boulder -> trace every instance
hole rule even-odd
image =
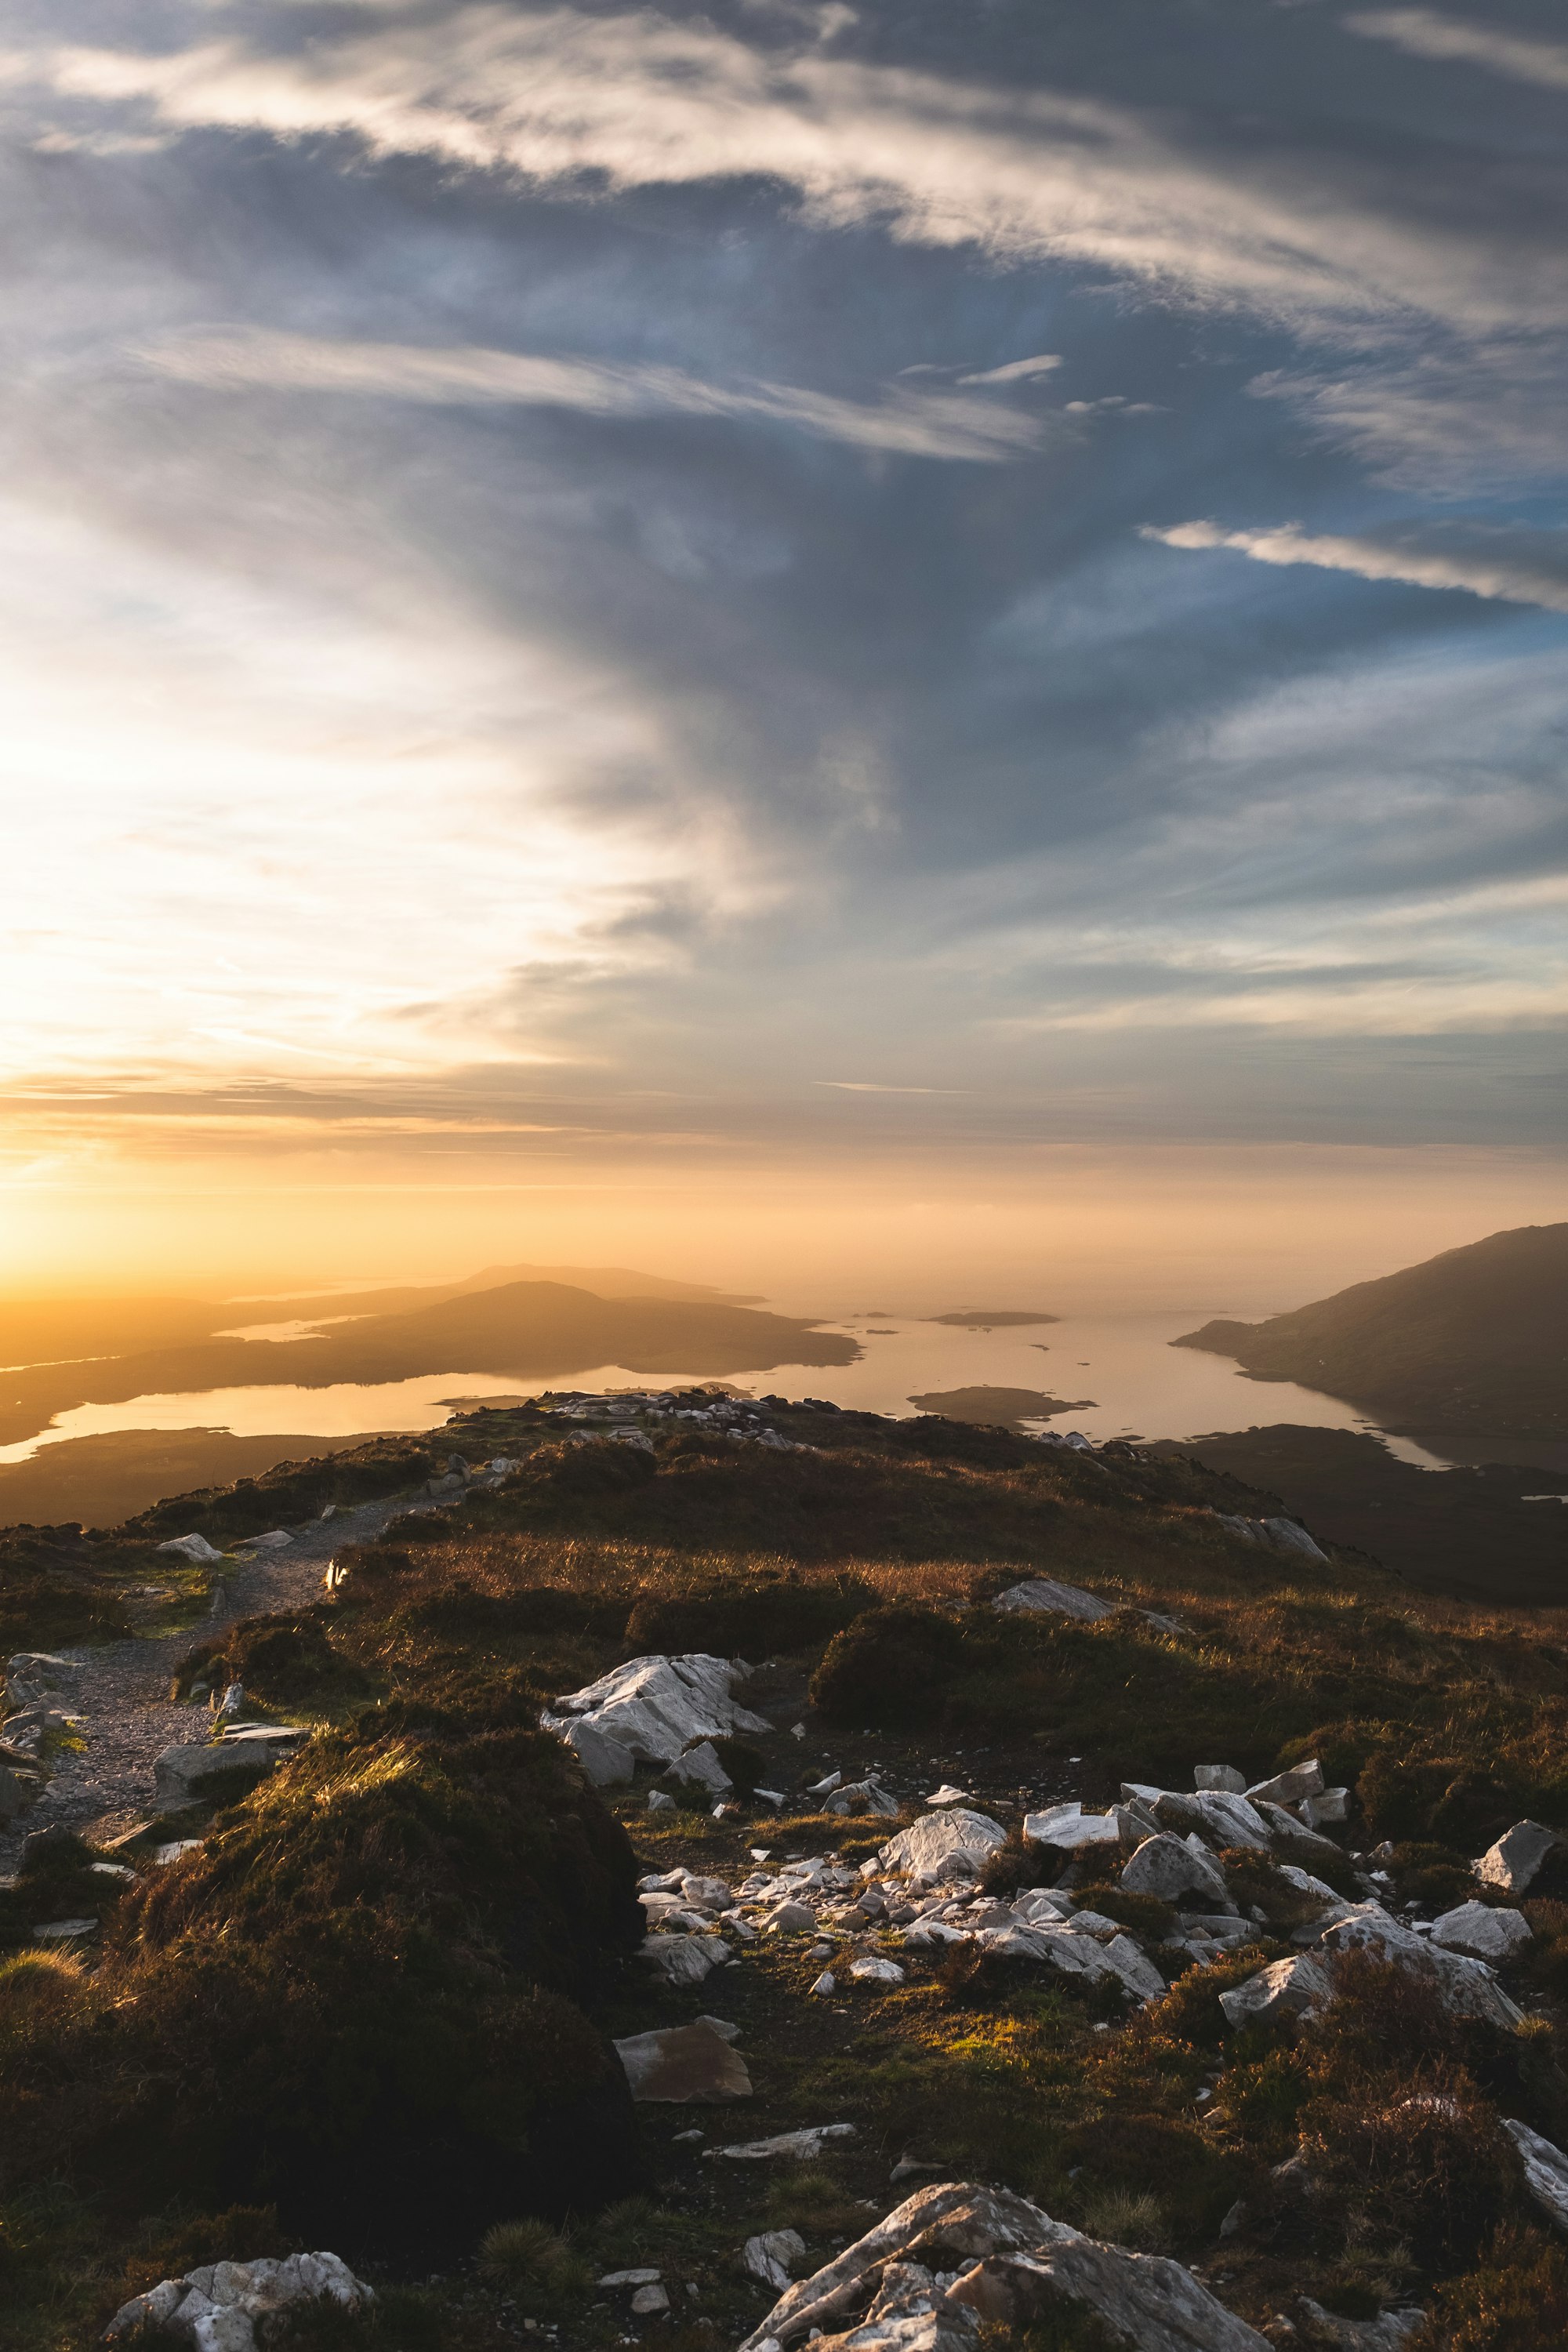
[[[1522,2021],[1523,2012],[1506,1994],[1485,1962],[1432,1944],[1393,1917],[1373,1901],[1352,1907],[1323,1931],[1318,1949],[1331,1952],[1361,1947],[1372,1948],[1383,1958],[1413,1969],[1435,1971],[1441,1998],[1454,2014],[1479,2017],[1510,2032]]]
[[[1515,1909],[1490,1906],[1472,1899],[1440,1916],[1432,1925],[1431,1943],[1495,1964],[1506,1961],[1532,1938],[1533,1931],[1522,1913]]]
[[[1266,1518],[1260,1524],[1268,1539],[1275,1549],[1287,1553],[1294,1553],[1327,1565],[1328,1556],[1306,1529],[1298,1522],[1284,1517]]]
[[[1523,2165],[1527,2189],[1534,2202],[1559,2228],[1568,2231],[1568,2155],[1519,2120],[1503,2119],[1503,2127],[1516,2144]]]
[[[1326,1824],[1343,1823],[1348,1819],[1350,1790],[1345,1787],[1322,1790],[1319,1794],[1302,1800],[1300,1809],[1303,1820],[1310,1828],[1317,1829]]]
[[[705,2019],[691,2024],[658,2030],[615,2041],[635,2102],[667,2104],[720,2104],[752,2096],[752,2084],[743,2060],[731,2045],[731,2037]]]
[[[576,1754],[589,1785],[596,1788],[628,1784],[634,1779],[636,1760],[630,1748],[584,1718],[569,1724],[561,1735]]]
[[[722,1797],[731,1790],[733,1783],[725,1770],[710,1740],[704,1740],[683,1752],[669,1767],[669,1776],[684,1785],[700,1788],[714,1798]]]
[[[224,1801],[253,1786],[271,1771],[276,1759],[266,1742],[227,1739],[207,1744],[175,1744],[163,1750],[154,1760],[154,1785],[159,1804],[165,1810],[176,1810],[197,1803]]]
[[[11,1655],[5,1666],[5,1682],[10,1707],[14,1710],[37,1706],[52,1693],[72,1693],[79,1688],[82,1668],[79,1664],[52,1654],[23,1652]]]
[[[742,2265],[751,2275],[779,2293],[788,2288],[805,2254],[805,2243],[798,2232],[792,2229],[759,2234],[746,2241]]]
[[[1026,1815],[1022,1827],[1026,1843],[1053,1847],[1065,1853],[1097,1845],[1121,1844],[1121,1832],[1117,1813],[1086,1814],[1076,1800]]]
[[[1301,2309],[1314,2329],[1314,2340],[1322,2339],[1337,2347],[1337,2352],[1398,2352],[1408,2337],[1420,2326],[1426,2315],[1419,2307],[1412,2306],[1386,2310],[1373,2320],[1354,2320],[1330,2312],[1305,2294],[1300,2298]]]
[[[103,2333],[110,2341],[145,2326],[157,2327],[194,2344],[199,2352],[256,2352],[256,2324],[295,2305],[328,2300],[349,2309],[374,2301],[373,2289],[357,2279],[337,2255],[323,2252],[200,2266],[179,2279],[164,2280],[119,2308]]]
[[[876,1860],[883,1872],[934,1876],[942,1865],[959,1854],[969,1857],[975,1875],[990,1853],[1006,1843],[1006,1830],[990,1816],[963,1807],[927,1813],[885,1843]]]
[[[776,1935],[813,1931],[816,1925],[816,1916],[809,1906],[798,1901],[787,1899],[778,1904],[768,1915],[765,1923],[765,1932]]]
[[[1195,1803],[1202,1817],[1202,1832],[1218,1846],[1240,1846],[1267,1851],[1272,1833],[1268,1821],[1246,1796],[1221,1790],[1196,1791],[1189,1802]],[[1162,1807],[1155,1807],[1156,1811],[1163,1818]]]
[[[651,1934],[644,1938],[639,1956],[668,1982],[675,1985],[700,1983],[715,1966],[729,1956],[721,1938],[699,1935]]]
[[[1136,2352],[1263,2352],[1267,2341],[1226,2309],[1179,2263],[1130,2252],[1085,2237],[1011,2192],[949,2182],[920,2190],[810,2278],[792,2284],[742,2345],[740,2352],[763,2352],[767,2343],[788,2348],[816,2334],[832,2352],[948,2352],[979,2344],[982,2326],[1019,2335],[1087,2310],[1109,2337]]]
[[[1527,1820],[1515,1824],[1474,1864],[1475,1874],[1482,1883],[1510,1895],[1521,1895],[1526,1892],[1559,1840],[1556,1832],[1537,1822]]]
[[[1056,1613],[1081,1622],[1095,1622],[1115,1614],[1115,1606],[1085,1591],[1047,1577],[1027,1580],[997,1595],[990,1605],[1000,1612]]]
[[[1332,1996],[1329,1976],[1321,1963],[1306,1953],[1272,1963],[1244,1982],[1220,1994],[1220,2004],[1231,2027],[1269,2022],[1287,2015],[1300,2015],[1325,2003]]]
[[[1120,1883],[1126,1891],[1173,1903],[1184,1895],[1196,1895],[1222,1905],[1228,1899],[1226,1880],[1217,1864],[1173,1835],[1164,1832],[1145,1839],[1121,1871]]]
[[[631,2296],[630,2308],[633,2315],[638,2316],[650,2316],[669,2311],[669,2298],[667,2289],[661,2283],[654,2282],[637,2288]]]
[[[1216,1790],[1235,1794],[1243,1794],[1247,1787],[1245,1777],[1237,1768],[1225,1764],[1197,1765],[1194,1776],[1195,1790]]]
[[[640,1762],[661,1766],[672,1764],[692,1743],[773,1728],[764,1719],[745,1710],[734,1698],[734,1686],[749,1671],[742,1664],[705,1654],[650,1655],[631,1660],[583,1688],[562,1698],[541,1717],[542,1727],[563,1734],[571,1720],[584,1717],[628,1748]]]
[[[1315,1759],[1292,1767],[1247,1789],[1245,1793],[1255,1804],[1263,1800],[1282,1806],[1296,1804],[1303,1799],[1316,1797],[1324,1790],[1324,1778],[1321,1766]]]
[[[196,1564],[220,1559],[224,1555],[204,1537],[196,1532],[164,1541],[155,1547],[156,1552],[174,1554]]]

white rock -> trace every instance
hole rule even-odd
[[[1300,1554],[1309,1559],[1326,1564],[1328,1557],[1303,1526],[1288,1517],[1277,1517],[1263,1520],[1260,1525],[1276,1549]]]
[[[1559,1842],[1557,1833],[1528,1819],[1514,1825],[1473,1865],[1477,1876],[1484,1883],[1508,1894],[1520,1895],[1527,1891],[1545,1860]]]
[[[655,1790],[649,1791],[647,1799],[647,1811],[676,1810],[676,1801],[674,1797],[664,1791]]]
[[[215,2310],[197,2318],[190,2330],[191,2339],[197,2352],[255,2352],[257,2340],[251,2316],[237,2307],[226,2307]]]
[[[830,1793],[840,1786],[843,1778],[842,1771],[835,1770],[809,1787],[807,1793],[824,1795]]]
[[[155,1864],[167,1865],[180,1861],[188,1853],[204,1851],[205,1841],[194,1838],[168,1842],[156,1846],[153,1852],[152,1860]]]
[[[587,1720],[580,1719],[569,1724],[560,1735],[574,1751],[591,1787],[617,1786],[632,1782],[636,1760],[630,1748]]]
[[[1317,1829],[1326,1824],[1344,1823],[1348,1817],[1350,1792],[1347,1788],[1326,1789],[1317,1795],[1302,1800],[1300,1809],[1303,1819],[1310,1828]]]
[[[667,2289],[660,2284],[650,2284],[636,2290],[631,2298],[630,2308],[634,2315],[643,2317],[669,2310],[669,2298]]]
[[[1435,1972],[1441,1998],[1454,2014],[1478,2016],[1510,2032],[1522,2021],[1523,2013],[1502,1990],[1487,1963],[1434,1945],[1396,1920],[1373,1901],[1355,1906],[1326,1929],[1318,1948],[1333,1952],[1360,1947],[1372,1948],[1382,1957],[1416,1970]]]
[[[809,2161],[820,2156],[826,2144],[854,2136],[857,2126],[848,2123],[803,2128],[767,2138],[704,2151],[704,2158],[742,2161],[764,2160],[778,2157]]]
[[[702,1788],[714,1797],[721,1797],[730,1791],[733,1784],[719,1759],[710,1740],[705,1740],[683,1752],[668,1768],[671,1776],[684,1784]]]
[[[1535,2202],[1559,2228],[1568,2231],[1568,2155],[1519,2120],[1504,2119],[1503,2127],[1514,2141],[1522,2160],[1528,2190]]]
[[[1266,1820],[1246,1797],[1221,1790],[1198,1791],[1187,1801],[1198,1806],[1205,1833],[1219,1846],[1243,1846],[1266,1851],[1271,1843],[1272,1832]],[[1154,1808],[1163,1817],[1162,1808]]]
[[[1237,1986],[1219,1994],[1220,2004],[1230,2025],[1238,2028],[1250,2022],[1269,2022],[1284,2015],[1300,2015],[1325,2003],[1332,1994],[1328,1974],[1320,1962],[1305,1954],[1275,1962]]]
[[[1216,1790],[1236,1794],[1243,1794],[1247,1787],[1244,1775],[1235,1767],[1225,1764],[1198,1765],[1194,1770],[1194,1790]]]
[[[906,1972],[899,1964],[889,1959],[877,1956],[868,1956],[857,1959],[851,1964],[849,1974],[853,1979],[894,1984],[905,1981]]]
[[[809,1906],[797,1901],[786,1900],[777,1905],[769,1914],[764,1924],[764,1934],[785,1935],[814,1930],[816,1924],[816,1916]]]
[[[645,2267],[622,2269],[601,2276],[595,2284],[602,2289],[610,2289],[642,2286],[660,2283],[662,2273],[657,2267]]]
[[[1222,1905],[1228,1899],[1225,1876],[1215,1861],[1173,1835],[1163,1832],[1145,1840],[1121,1871],[1120,1883],[1126,1891],[1172,1903],[1193,1894]]]
[[[154,1785],[159,1802],[174,1810],[235,1786],[244,1773],[259,1780],[271,1770],[275,1759],[267,1743],[259,1740],[225,1740],[213,1743],[177,1743],[163,1750],[154,1760]]]
[[[184,1537],[164,1541],[155,1547],[156,1552],[178,1554],[195,1564],[220,1559],[223,1554],[200,1534],[193,1533]]]
[[[1080,1622],[1095,1622],[1114,1614],[1114,1606],[1086,1591],[1048,1578],[1027,1580],[996,1596],[991,1605],[998,1612],[1058,1613]]]
[[[847,2352],[960,2352],[979,2343],[981,2324],[1018,2335],[1084,2305],[1100,2317],[1109,2336],[1136,2352],[1265,2352],[1266,2340],[1226,2310],[1179,2263],[1134,2253],[1089,2239],[1013,2194],[959,2182],[921,2189],[814,2275],[789,2287],[740,2350],[763,2352],[770,2342],[784,2352],[816,2333]]]
[[[645,1937],[639,1956],[671,1985],[700,1983],[725,1955],[721,1939],[695,1935],[658,1934]]]
[[[809,1995],[815,1997],[828,1997],[837,1990],[837,1980],[832,1973],[825,1970],[816,1979],[808,1989]]]
[[[1324,1790],[1324,1779],[1320,1763],[1315,1759],[1302,1762],[1247,1789],[1245,1793],[1255,1804],[1263,1800],[1280,1806],[1299,1803],[1303,1798],[1315,1798]]]
[[[258,1535],[243,1538],[248,1548],[258,1549],[276,1549],[290,1545],[294,1540],[293,1534],[282,1529],[274,1529]]]
[[[805,2253],[805,2242],[797,2231],[791,2229],[754,2235],[745,2242],[742,2264],[750,2274],[780,2293],[788,2287]]]
[[[100,1923],[97,1917],[83,1916],[64,1918],[37,1926],[32,1930],[35,1940],[40,1942],[59,1942],[80,1939],[97,1934]]]
[[[951,1783],[943,1783],[939,1789],[926,1797],[924,1802],[930,1807],[940,1808],[956,1804],[966,1804],[969,1801],[969,1793]]]
[[[738,1663],[705,1654],[651,1655],[634,1659],[557,1702],[556,1710],[541,1717],[543,1727],[561,1732],[571,1718],[588,1717],[596,1727],[620,1741],[643,1763],[670,1765],[691,1743],[773,1727],[764,1719],[747,1711],[734,1698],[734,1685],[745,1676]]]
[[[925,1814],[886,1843],[877,1857],[879,1867],[887,1873],[901,1872],[913,1875],[934,1875],[940,1866],[957,1855],[970,1856],[976,1874],[989,1853],[1006,1843],[1006,1830],[990,1816],[965,1809],[954,1809]]]
[[[1074,1852],[1094,1845],[1120,1844],[1121,1832],[1115,1813],[1085,1814],[1079,1803],[1074,1801],[1026,1815],[1022,1834],[1026,1843],[1054,1847],[1063,1852]]]
[[[1514,1909],[1489,1906],[1473,1898],[1439,1916],[1431,1926],[1431,1942],[1496,1964],[1506,1960],[1532,1938],[1533,1931],[1522,1913]]]

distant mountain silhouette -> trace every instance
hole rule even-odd
[[[636,1297],[607,1298],[558,1281],[511,1281],[480,1291],[463,1290],[399,1312],[363,1312],[363,1301],[348,1295],[316,1303],[322,1313],[354,1317],[313,1337],[248,1340],[216,1337],[69,1361],[37,1363],[8,1374],[0,1393],[0,1443],[17,1443],[45,1427],[52,1417],[79,1404],[123,1402],[145,1394],[289,1383],[310,1387],[396,1381],[433,1373],[490,1373],[522,1379],[562,1378],[613,1364],[640,1374],[730,1375],[792,1365],[826,1366],[854,1361],[860,1352],[856,1340],[817,1329],[812,1322],[710,1299]],[[278,1321],[304,1301],[268,1301]]]
[[[1509,1231],[1258,1324],[1216,1320],[1173,1343],[1233,1358],[1256,1380],[1292,1381],[1355,1402],[1388,1426],[1418,1435],[1479,1430],[1516,1438],[1568,1436],[1568,1223]]]

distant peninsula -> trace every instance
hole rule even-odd
[[[1257,1381],[1290,1381],[1348,1400],[1396,1431],[1432,1442],[1439,1452],[1443,1434],[1521,1441],[1568,1439],[1568,1223],[1510,1230],[1259,1323],[1217,1319],[1172,1343],[1231,1358]]]

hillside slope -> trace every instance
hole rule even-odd
[[[1568,1223],[1509,1231],[1255,1325],[1218,1319],[1173,1343],[1234,1358],[1253,1379],[1292,1381],[1352,1401],[1395,1429],[1410,1433],[1477,1431],[1526,1439],[1568,1437]]]

